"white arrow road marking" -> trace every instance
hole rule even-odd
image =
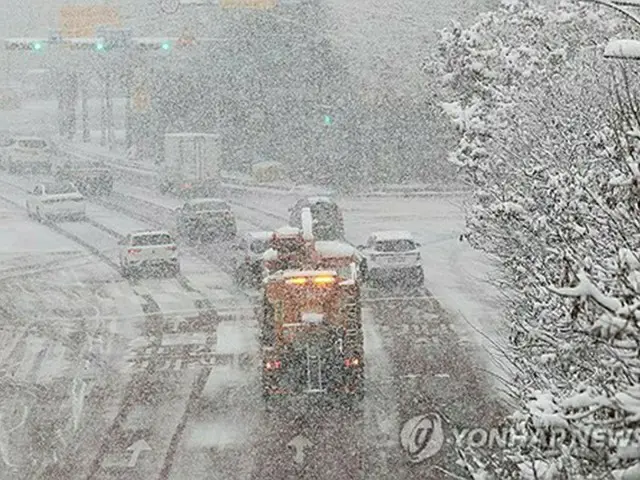
[[[295,449],[294,461],[299,464],[302,464],[304,461],[304,449],[312,446],[312,443],[305,437],[301,435],[297,435],[286,445],[289,447]]]
[[[143,439],[133,442],[133,444],[126,450],[133,453],[129,461],[127,467],[131,468],[135,467],[137,463],[139,457],[143,451],[151,451],[151,448],[147,442]]]

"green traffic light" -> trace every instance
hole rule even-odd
[[[96,42],[95,49],[98,51],[103,51],[105,50],[105,46],[104,43],[98,42],[97,44]]]
[[[163,42],[161,45],[161,48],[164,50],[169,50],[170,48],[170,44],[167,40],[167,42]]]
[[[42,48],[42,44],[39,42],[35,42],[34,44],[33,42],[32,48],[37,51],[40,51]]]
[[[333,119],[332,117],[328,115],[324,115],[324,121],[325,125],[332,125],[333,123]]]

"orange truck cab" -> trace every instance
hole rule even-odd
[[[270,247],[263,255],[263,259],[265,270],[270,273],[290,269],[303,269],[308,266],[315,268],[341,269],[348,267],[353,263],[359,264],[360,260],[358,251],[351,245],[338,241],[315,241],[312,236],[307,236],[298,229],[291,227],[284,227],[273,233],[270,243]]]
[[[267,399],[280,395],[295,394],[334,394],[359,399],[363,397],[363,340],[360,295],[356,265],[352,262],[338,269],[284,270],[274,273],[265,279],[260,325],[261,335],[263,396]]]

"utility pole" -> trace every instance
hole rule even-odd
[[[104,89],[103,94],[101,97],[101,132],[100,145],[104,147],[107,143],[107,107],[106,102],[108,94],[108,74],[105,70],[103,73]]]
[[[82,138],[84,143],[89,143],[90,141],[89,121],[88,100],[88,87],[87,82],[89,77],[85,74],[83,78],[81,89],[81,110],[82,132]]]
[[[68,139],[73,140],[76,133],[76,105],[78,94],[78,89],[79,85],[78,78],[78,73],[75,71],[67,75],[67,94],[65,100],[65,108],[66,134]]]
[[[113,150],[115,141],[114,137],[113,124],[113,109],[112,96],[111,73],[109,72],[106,77],[105,99],[106,107],[107,134],[107,138],[108,146],[109,150]]]
[[[125,104],[125,143],[126,153],[130,152],[133,144],[132,135],[132,116],[133,112],[132,103],[133,75],[131,62],[128,62],[125,80],[126,83],[125,88],[126,95]]]

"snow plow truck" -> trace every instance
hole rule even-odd
[[[270,272],[264,280],[262,306],[260,316],[260,339],[262,355],[262,375],[263,397],[268,401],[273,398],[304,394],[323,394],[350,400],[359,400],[364,396],[363,379],[364,358],[360,290],[354,249],[348,245],[335,242],[314,242],[311,230],[310,213],[308,209],[303,214],[303,232],[290,228],[276,232],[272,239],[272,248],[264,253],[266,271]]]

